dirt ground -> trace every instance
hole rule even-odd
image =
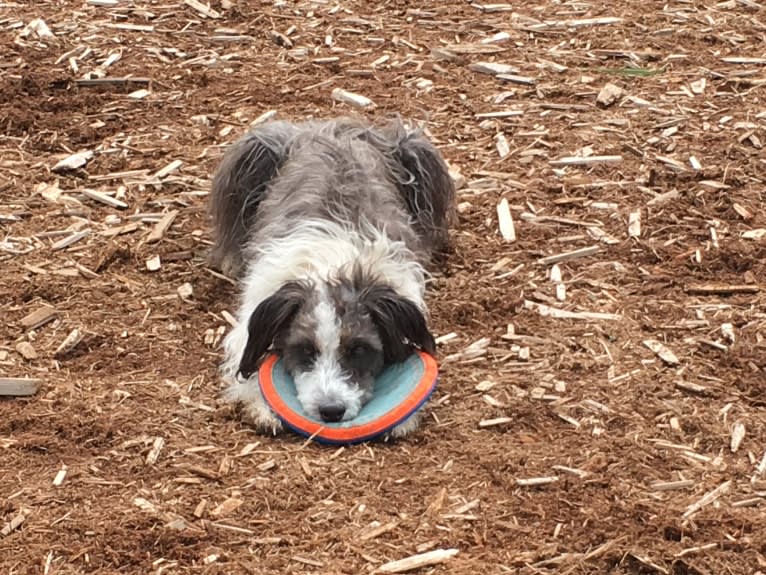
[[[764,214],[766,37],[764,4],[750,0],[645,2],[527,1],[482,6],[465,2],[214,1],[209,8],[182,0],[0,2],[0,377],[38,378],[43,384],[35,396],[0,400],[0,572],[5,573],[370,573],[387,562],[435,549],[458,549],[457,556],[420,572],[467,574],[747,574],[766,572],[766,218]],[[210,238],[205,209],[209,180],[224,147],[272,109],[283,119],[355,113],[375,118],[396,112],[424,123],[462,183],[453,254],[428,289],[434,332],[445,339],[440,347],[441,381],[421,430],[404,442],[336,448],[307,444],[297,436],[263,437],[253,433],[219,397],[218,344],[234,307],[235,287],[204,264]],[[361,111],[331,98],[334,87],[370,97],[377,107]],[[506,242],[499,232],[497,205],[507,199],[517,240]],[[80,167],[52,169],[60,159],[85,150],[93,155]],[[508,64],[506,79],[475,70],[479,61]],[[28,315],[46,306],[56,311],[39,327]],[[593,247],[557,263],[541,258]]]

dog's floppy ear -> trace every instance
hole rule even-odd
[[[431,354],[435,354],[436,348],[434,338],[428,329],[426,319],[423,313],[414,302],[396,293],[391,287],[383,285],[376,285],[366,290],[362,295],[361,301],[371,315],[373,321],[380,332],[384,350],[384,358],[386,363],[398,363],[405,360],[413,351],[415,347]]]
[[[290,145],[300,128],[288,122],[276,121],[259,126],[234,143],[226,152],[212,182],[209,207],[215,231],[215,244],[210,257],[211,264],[232,276],[238,276],[242,267],[242,251],[247,239],[247,235],[269,182],[273,179],[289,153]]]
[[[304,282],[287,282],[278,291],[261,302],[250,317],[248,325],[248,340],[239,365],[239,373],[247,380],[258,368],[263,357],[269,349],[277,336],[287,327],[306,299],[308,287]]]

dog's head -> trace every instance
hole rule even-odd
[[[389,286],[355,273],[355,277],[347,277],[332,281],[298,281],[286,283],[275,293],[260,303],[249,319],[248,342],[240,362],[240,373],[247,378],[255,372],[268,351],[273,350],[281,356],[287,371],[294,378],[299,402],[311,417],[328,422],[334,422],[353,419],[372,397],[375,379],[387,365],[404,361],[416,348],[435,354],[435,343],[422,311],[414,302],[402,296]]]

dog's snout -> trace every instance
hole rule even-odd
[[[319,414],[323,421],[328,422],[337,422],[341,421],[346,411],[346,407],[340,403],[332,403],[330,404],[319,406]]]

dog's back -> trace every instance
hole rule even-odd
[[[350,231],[360,232],[368,228],[384,233],[394,240],[403,242],[415,253],[428,257],[443,250],[447,242],[447,228],[453,214],[454,188],[446,166],[439,153],[420,131],[406,129],[398,120],[378,129],[352,119],[340,119],[335,121],[302,123],[274,122],[258,127],[237,142],[226,154],[213,183],[211,206],[216,232],[213,262],[230,275],[240,275],[249,245],[257,247],[260,240],[289,236],[293,224],[309,221],[333,222]]]

